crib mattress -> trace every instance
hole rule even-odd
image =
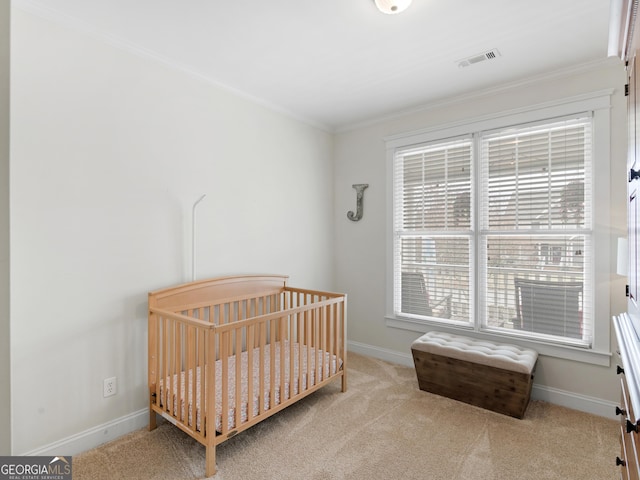
[[[274,407],[291,397],[291,386],[295,395],[314,385],[319,372],[319,382],[338,371],[342,366],[342,361],[334,355],[311,347],[307,353],[307,345],[295,343],[291,346],[288,341],[274,343],[275,355]],[[253,349],[252,375],[253,379],[253,397],[249,403],[248,395],[248,368],[249,356],[247,351],[241,353],[241,379],[240,424],[248,420],[248,407],[250,402],[253,416],[257,416],[260,411],[260,372],[259,365],[260,347]],[[185,399],[187,402],[188,424],[192,425],[191,417],[193,397],[193,369],[180,372],[180,420],[185,422]],[[228,411],[226,417],[228,430],[236,428],[235,394],[236,355],[228,357]],[[270,404],[271,345],[265,345],[261,350],[264,358],[263,411],[272,408]],[[219,359],[216,363],[216,412],[215,427],[217,432],[222,432],[222,405],[223,401],[222,382],[223,363]],[[169,397],[172,397],[173,413],[178,411],[176,390],[178,389],[178,374],[174,374],[170,388],[165,391],[164,387],[170,380],[170,376],[160,381],[160,406],[169,405]],[[201,368],[196,367],[196,429],[200,432],[201,378]],[[281,348],[284,348],[284,392],[280,391],[280,370]],[[294,371],[292,376],[290,370],[290,355],[292,350],[294,355]],[[307,379],[307,361],[308,357],[310,361],[309,375]]]

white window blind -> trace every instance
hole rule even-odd
[[[473,274],[472,255],[473,236],[472,227],[472,136],[467,137],[430,143],[401,150],[396,153],[394,164],[394,277],[395,287],[394,309],[399,314],[441,318],[469,323]]]
[[[592,229],[591,216],[591,116],[584,116],[484,133],[480,135],[482,174],[480,221],[480,257],[487,260],[481,266],[479,283],[484,306],[483,327],[490,329],[511,329],[527,335],[562,337],[571,342],[591,344],[593,317],[589,292],[591,288]]]
[[[586,114],[492,131],[473,132],[467,136],[430,142],[396,149],[393,158],[393,219],[394,315],[421,318],[472,327],[477,329],[574,345],[590,345],[593,337],[592,258],[593,233],[591,221],[592,117]]]

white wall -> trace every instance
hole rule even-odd
[[[12,58],[11,258],[13,454],[29,452],[146,408],[146,293],[151,290],[191,279],[191,206],[202,193],[208,195],[198,208],[198,278],[235,273],[282,273],[291,275],[291,285],[327,289],[333,285],[333,196],[332,135],[270,110],[179,71],[112,46],[94,37],[17,9],[13,11]],[[103,378],[118,376],[118,395],[104,400],[102,393]]]
[[[9,254],[9,155],[10,151],[9,142],[10,133],[9,122],[9,103],[10,94],[9,90],[10,68],[10,0],[0,0],[0,405],[4,405],[0,410],[0,455],[9,455],[11,451],[11,420],[10,397],[10,309],[9,286],[10,267]]]
[[[385,278],[387,213],[386,178],[386,153],[383,137],[452,123],[605,89],[615,88],[611,113],[612,150],[611,185],[611,225],[598,225],[597,229],[611,230],[611,245],[615,245],[615,236],[626,235],[625,199],[626,105],[623,89],[625,81],[624,70],[620,62],[605,62],[586,71],[539,79],[534,82],[467,97],[464,101],[452,102],[352,129],[336,136],[335,144],[336,234],[336,289],[349,293],[349,315],[348,338],[355,345],[359,345],[371,353],[379,352],[383,356],[409,357],[411,342],[421,334],[385,326]],[[607,402],[618,401],[619,387],[612,367],[601,367],[543,356],[539,361],[535,382],[548,392],[557,389],[576,399],[583,396]],[[369,183],[369,188],[365,192],[364,219],[357,223],[351,223],[344,214],[355,202],[353,183]],[[611,274],[611,315],[626,310],[624,279]],[[610,252],[612,264],[615,268],[614,252]],[[610,316],[599,321],[610,322]]]

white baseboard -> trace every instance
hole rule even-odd
[[[611,401],[562,390],[534,383],[532,390],[532,399],[544,401],[565,407],[580,411],[612,419],[617,419],[615,412],[615,408],[618,404]]]
[[[148,425],[149,419],[149,409],[146,408],[114,420],[44,446],[31,451],[20,454],[26,456],[70,456],[78,454],[96,447],[116,439],[130,432],[143,428]]]
[[[615,411],[616,403],[608,400],[587,396],[534,383],[532,390],[532,399],[544,401],[576,410],[612,419],[616,419]],[[352,341],[348,341],[348,350],[364,355],[407,366],[414,367],[413,360],[411,353],[404,353]]]
[[[370,345],[352,341],[347,341],[348,351],[350,351],[390,362],[410,367],[414,367],[413,358],[410,353],[404,353]]]

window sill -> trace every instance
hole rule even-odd
[[[476,331],[470,326],[454,326],[434,321],[389,315],[385,315],[385,322],[387,327],[413,331],[423,334],[432,330],[436,330],[454,334],[458,334],[490,341],[517,345],[535,350],[541,355],[601,366],[609,367],[612,354],[608,351],[596,351],[592,349],[553,344],[541,341],[518,338],[493,332]]]

